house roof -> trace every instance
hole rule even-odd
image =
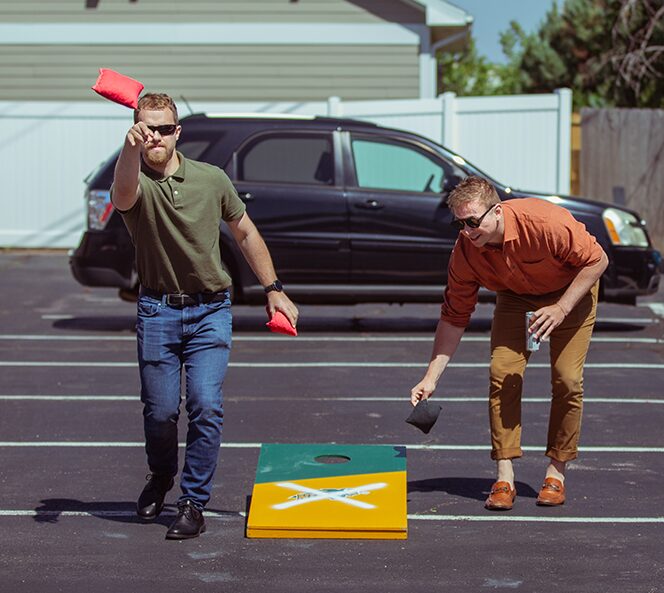
[[[459,51],[465,48],[467,44],[473,19],[472,15],[451,3],[444,0],[403,0],[424,10],[426,24],[430,31],[431,48],[434,53],[439,49],[444,47],[448,51]]]
[[[468,27],[473,21],[473,17],[462,9],[444,0],[407,0],[410,2],[421,6],[425,8],[426,18],[426,24],[431,27],[445,26],[446,27]]]

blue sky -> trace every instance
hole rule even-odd
[[[451,4],[458,6],[474,17],[472,30],[479,54],[487,57],[490,61],[504,63],[505,60],[499,42],[499,34],[507,29],[511,20],[517,20],[527,32],[535,31],[549,9],[556,0],[446,0]],[[563,0],[558,0],[558,6],[562,6]]]

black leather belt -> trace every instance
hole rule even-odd
[[[193,294],[175,293],[160,293],[147,288],[141,287],[140,291],[140,295],[144,295],[159,300],[172,307],[181,307],[197,305],[203,303],[221,302],[226,300],[229,295],[228,290],[212,293],[205,292]]]

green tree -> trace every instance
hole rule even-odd
[[[473,38],[471,37],[465,49],[457,52],[441,52],[438,57],[438,92],[453,92],[460,96],[468,95],[473,96],[494,95],[501,82],[495,71],[495,66],[484,57],[479,55]]]
[[[612,33],[615,49],[611,57],[612,65],[619,75],[619,83],[616,89],[618,95],[616,103],[625,103],[645,107],[664,107],[664,5],[663,1],[635,0],[624,0]]]
[[[555,3],[536,33],[526,34],[517,22],[512,22],[509,29],[501,35],[501,41],[513,78],[510,84],[513,92],[550,92],[557,88],[565,86],[573,89],[575,109],[582,106],[661,107],[664,96],[664,7],[659,0],[566,0],[560,11]]]
[[[660,0],[564,0],[561,9],[555,2],[536,32],[529,34],[514,20],[501,36],[503,52],[507,58],[507,64],[493,64],[478,54],[472,41],[464,52],[441,54],[439,61],[441,91],[452,91],[460,95],[510,94],[551,92],[557,88],[568,87],[573,89],[574,108],[611,106],[664,108],[664,3]]]

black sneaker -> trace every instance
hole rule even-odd
[[[188,539],[197,537],[206,530],[206,527],[202,511],[195,507],[191,500],[186,500],[178,504],[178,514],[175,520],[171,525],[166,534],[166,539]]]
[[[142,519],[148,521],[153,521],[162,512],[164,505],[164,500],[166,493],[174,486],[174,480],[172,476],[156,474],[149,474],[145,477],[148,483],[143,490],[137,502],[137,515]]]

